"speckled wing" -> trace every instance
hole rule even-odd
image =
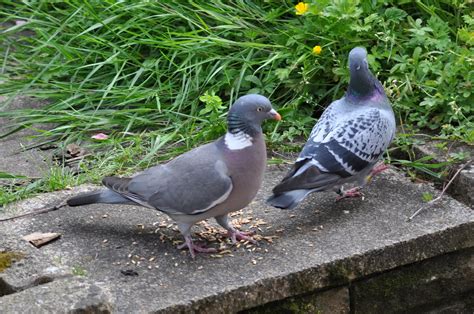
[[[321,142],[331,131],[337,123],[337,111],[341,104],[341,100],[337,100],[333,102],[326,109],[320,117],[318,121],[313,128],[308,140],[308,142]]]
[[[103,182],[107,187],[141,205],[158,209],[169,214],[183,214],[190,215],[199,214],[225,201],[231,192],[233,187],[232,181],[228,173],[227,166],[221,159],[221,154],[214,142],[197,148],[184,154],[164,165],[155,166],[132,178],[127,179],[117,178],[105,178]]]
[[[390,118],[384,111],[375,108],[371,108],[338,123],[328,132],[323,136],[316,134],[309,140],[303,149],[298,160],[307,159],[313,159],[315,164],[322,172],[337,174],[343,177],[348,177],[356,174],[371,164],[375,163],[381,156],[392,140],[395,132],[394,122]]]
[[[309,139],[293,167],[279,185],[273,189],[273,193],[282,193],[286,191],[301,189],[326,190],[338,184],[343,179],[356,175],[367,167],[372,166],[381,156],[392,140],[395,131],[394,122],[380,110],[374,108],[365,110],[352,118],[342,120],[338,123],[333,120],[330,113],[326,116],[330,122],[327,126],[324,120],[318,122],[321,126],[315,126],[313,134]]]

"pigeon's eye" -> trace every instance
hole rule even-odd
[[[260,112],[264,109],[262,107],[258,107],[257,110],[259,112]]]

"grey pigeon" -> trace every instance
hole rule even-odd
[[[211,143],[203,145],[181,155],[165,164],[152,167],[131,178],[105,177],[102,184],[109,188],[73,197],[66,202],[71,206],[76,206],[94,203],[125,204],[140,205],[161,211],[176,221],[186,241],[179,248],[188,247],[193,258],[195,252],[216,252],[211,248],[205,248],[193,243],[190,232],[192,225],[202,220],[214,217],[219,224],[226,229],[233,243],[242,239],[253,241],[247,233],[236,230],[229,221],[228,213],[242,209],[250,203],[261,186],[267,158],[265,141],[262,132],[261,123],[266,119],[280,120],[281,116],[273,109],[269,100],[261,95],[251,94],[238,98],[228,113],[228,131],[224,136]]]
[[[273,195],[266,201],[272,206],[285,209],[292,209],[308,195],[313,192],[333,190],[342,195],[338,199],[346,197],[354,197],[362,195],[359,191],[369,180],[371,176],[385,169],[385,165],[374,167],[395,136],[396,127],[394,114],[389,101],[381,84],[368,68],[367,53],[364,48],[357,47],[351,50],[349,57],[350,80],[348,89],[344,97],[331,103],[326,109],[313,129],[308,140],[291,170],[273,190]],[[341,189],[344,184],[356,182],[359,186],[345,192]]]

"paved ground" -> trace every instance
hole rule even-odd
[[[5,172],[18,175],[22,175],[30,177],[42,177],[48,170],[51,165],[51,158],[52,151],[42,151],[37,149],[24,151],[24,148],[33,143],[32,135],[37,133],[32,129],[25,129],[0,140],[0,172]],[[7,98],[0,95],[0,111],[4,111],[25,108],[35,108],[43,106],[44,102],[28,97],[18,97],[11,103],[8,106],[2,107],[1,104]],[[0,135],[10,130],[12,122],[6,118],[0,117]]]
[[[94,205],[76,208],[66,208],[40,216],[4,223],[0,229],[0,249],[24,253],[25,257],[0,275],[0,293],[3,284],[5,296],[0,298],[0,307],[6,310],[59,309],[107,309],[119,312],[145,312],[161,310],[167,312],[196,310],[209,312],[236,311],[350,280],[474,245],[472,234],[474,223],[474,212],[458,201],[447,197],[439,204],[426,210],[412,222],[407,222],[405,218],[422,205],[422,192],[437,193],[430,186],[410,183],[403,175],[392,169],[375,178],[366,191],[365,200],[357,199],[334,203],[334,193],[318,193],[295,211],[282,211],[266,206],[262,200],[285,172],[277,167],[270,167],[266,174],[264,186],[254,203],[234,218],[245,230],[252,226],[261,239],[258,246],[241,244],[239,248],[226,245],[228,250],[219,255],[199,255],[193,261],[186,251],[178,251],[175,247],[181,237],[164,215],[145,208],[129,206]],[[62,233],[62,238],[39,249],[34,248],[20,237],[35,231]],[[48,202],[56,202],[78,191],[66,191],[41,196],[19,205],[23,211],[39,207]],[[219,247],[219,235],[213,231],[208,235],[202,226],[194,230],[211,238],[210,246]]]

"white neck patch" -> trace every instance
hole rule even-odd
[[[228,149],[233,150],[239,150],[250,146],[253,144],[252,141],[253,138],[249,135],[243,132],[233,133],[227,132],[224,139],[226,145]]]

